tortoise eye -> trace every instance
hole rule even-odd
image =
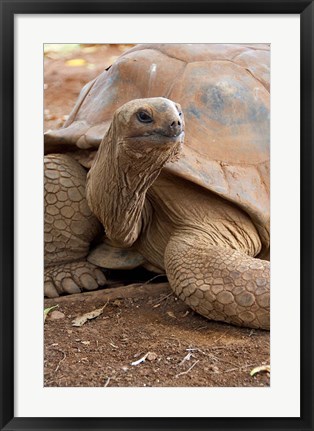
[[[176,105],[176,108],[178,112],[178,114],[181,118],[182,115],[182,112],[179,107],[179,106]]]
[[[151,116],[146,112],[145,111],[141,111],[137,113],[137,117],[139,121],[145,123],[149,123],[153,122],[153,120]]]

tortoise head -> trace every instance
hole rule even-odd
[[[145,161],[152,163],[158,162],[163,165],[166,161],[171,160],[180,152],[184,137],[184,118],[180,105],[168,99],[161,97],[141,99],[136,99],[126,103],[115,112],[112,123],[112,143],[115,147],[116,153],[119,160],[120,168],[125,163],[130,164],[130,160],[145,164]]]

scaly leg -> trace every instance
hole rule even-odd
[[[178,234],[170,239],[165,252],[165,266],[170,285],[178,297],[188,304],[195,311],[211,320],[222,321],[245,327],[269,329],[270,325],[270,262],[248,256],[238,251],[208,244],[200,240],[199,236],[188,236]]]
[[[57,296],[61,293],[76,293],[84,289],[91,290],[105,284],[106,280],[102,271],[92,264],[85,261],[91,242],[101,230],[101,225],[88,207],[85,196],[86,172],[79,164],[69,156],[58,154],[53,154],[45,157],[44,161],[45,173],[45,221],[44,225],[45,235],[45,295],[49,297]]]

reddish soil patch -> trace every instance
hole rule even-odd
[[[194,313],[183,303],[175,297],[167,284],[144,284],[130,285],[132,273],[128,272],[126,286],[113,287],[99,291],[45,300],[45,307],[56,305],[64,317],[58,320],[48,317],[45,324],[45,386],[225,386],[270,386],[269,373],[261,373],[251,378],[250,372],[254,367],[269,364],[269,332],[239,328],[209,321]],[[83,85],[95,77],[108,66],[127,47],[115,45],[84,46],[78,51],[66,54],[49,53],[45,57],[45,129],[61,127],[72,108]],[[103,314],[79,327],[72,327],[73,318],[106,305]],[[138,365],[130,365],[149,353],[147,359]],[[147,274],[142,275],[141,280],[147,279]],[[74,59],[80,62],[68,62]]]
[[[47,52],[44,58],[44,97],[45,113],[44,124],[45,130],[60,128],[64,123],[67,117],[71,111],[81,90],[85,84],[93,79],[97,76],[113,63],[118,56],[122,54],[125,50],[131,47],[131,45],[81,45],[81,47],[70,52],[65,51]]]
[[[54,299],[45,300],[46,307],[58,304],[58,309],[65,317],[58,320],[46,319],[45,328],[45,386],[165,386],[225,386],[268,386],[270,381],[268,373],[258,374],[252,378],[249,373],[254,367],[269,363],[269,332],[238,328],[206,320],[192,311],[181,301],[176,298],[167,283],[162,284],[138,284],[112,288]],[[72,321],[76,317],[104,306],[103,314],[79,327],[72,326]],[[131,365],[149,353],[144,362],[137,365]]]

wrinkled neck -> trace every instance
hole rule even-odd
[[[162,168],[163,164],[159,157],[141,157],[140,153],[124,151],[119,151],[118,146],[122,146],[124,141],[114,140],[115,132],[111,126],[99,147],[96,159],[88,175],[87,182],[87,199],[91,209],[104,226],[107,237],[115,244],[122,247],[130,247],[137,239],[143,226],[149,217],[149,208],[147,203],[145,206],[145,198],[147,190],[157,178]]]

